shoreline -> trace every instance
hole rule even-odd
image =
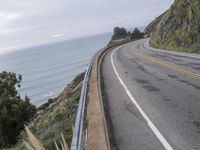
[[[80,73],[66,86],[62,92],[60,92],[58,96],[50,100],[39,107],[37,107],[37,112],[36,116],[32,119],[30,123],[28,123],[28,126],[31,131],[44,145],[47,149],[51,147],[54,143],[55,139],[56,139],[56,141],[60,140],[60,134],[63,133],[66,140],[69,146],[71,144],[72,134],[72,124],[74,123],[76,116],[76,110],[78,105],[82,83],[84,75],[84,73]],[[26,150],[26,149],[23,143],[24,140],[27,141],[27,137],[26,133],[22,130],[18,143],[14,148],[17,150]]]

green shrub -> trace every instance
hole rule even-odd
[[[5,72],[0,73],[0,148],[8,148],[15,144],[16,144],[18,137],[20,133],[24,128],[24,124],[28,123],[29,120],[35,115],[36,111],[36,107],[30,103],[30,100],[26,95],[24,100],[21,99],[16,88],[17,85],[18,89],[20,87],[20,83],[22,79],[22,76],[20,75],[17,76],[15,73],[7,72],[3,71]]]

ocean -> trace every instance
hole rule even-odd
[[[44,103],[48,101],[49,98],[53,98],[57,96],[67,85],[76,75],[84,71],[86,67],[95,53],[107,44],[111,37],[111,32],[103,34],[76,39],[57,42],[34,47],[30,48],[26,48],[3,54],[0,55],[0,71],[8,71],[23,75],[22,76],[21,88],[18,90],[22,98],[26,95],[31,98],[31,102],[37,106],[39,106]]]

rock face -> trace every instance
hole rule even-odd
[[[153,20],[145,29],[144,32],[147,37],[150,37],[151,35],[154,31],[156,27],[162,18],[167,12],[168,11],[165,12],[161,15]]]
[[[171,7],[160,19],[158,23],[155,24],[155,28],[152,34],[150,43],[153,47],[171,50],[183,51],[188,52],[195,52],[199,53],[200,51],[200,0],[175,0],[174,4]]]

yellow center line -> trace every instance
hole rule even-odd
[[[199,78],[200,78],[200,74],[195,73],[184,69],[176,66],[165,63],[159,59],[143,54],[142,54],[135,52],[133,53],[137,56],[145,59],[158,64],[172,70],[177,72],[182,73],[190,77]]]

